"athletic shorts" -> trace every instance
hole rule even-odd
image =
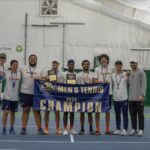
[[[2,110],[9,110],[13,112],[17,112],[18,110],[18,101],[12,101],[4,99],[2,102]]]
[[[20,93],[20,98],[21,106],[24,107],[33,107],[33,94],[30,94]]]

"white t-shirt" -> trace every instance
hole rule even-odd
[[[24,66],[24,67],[20,69],[22,77],[21,92],[27,94],[34,94],[34,78],[39,78],[41,77],[41,73],[40,69],[36,66],[37,67]]]
[[[64,82],[64,76],[62,71],[60,70],[59,69],[56,73],[57,75],[57,82],[62,83]],[[50,69],[48,69],[42,73],[42,77],[44,77],[47,76],[45,77],[49,76],[48,73],[49,70],[52,70]]]
[[[5,84],[4,93],[4,99],[12,101],[18,101],[19,97],[18,99],[19,90],[19,86],[21,79],[21,75],[20,71],[15,72],[17,73],[12,73],[12,71],[7,71],[5,74],[6,86]]]
[[[109,67],[110,66],[104,67],[98,66],[100,67],[96,67],[95,70],[93,78],[98,79],[100,81],[108,81],[110,83],[109,94],[110,95],[112,95],[112,79],[111,75],[112,77],[113,68]]]
[[[112,76],[113,91],[114,102],[115,101],[121,101],[126,100],[128,99],[127,88],[127,81],[126,72],[123,72],[120,74],[113,73]]]
[[[4,65],[5,66],[0,66],[0,95],[1,97],[2,87],[2,80],[6,79],[5,78],[5,72],[8,71],[8,67]]]
[[[90,71],[87,73],[84,72],[82,71],[78,73],[77,76],[77,83],[80,84],[91,84],[92,82],[94,73]]]

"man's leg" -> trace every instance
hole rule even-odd
[[[131,119],[132,129],[137,130],[137,114],[136,110],[135,101],[130,101],[129,104],[129,108]]]
[[[105,134],[109,134],[107,135],[112,134],[110,130],[110,115],[111,105],[112,95],[109,95],[109,110],[110,111],[106,112],[105,116],[106,124]]]
[[[43,129],[42,128],[42,124],[41,126],[42,122],[40,110],[33,110],[34,117],[38,131],[38,134],[43,135],[44,133]]]
[[[114,107],[116,119],[116,128],[117,130],[121,130],[121,108],[120,103],[122,102],[118,102],[114,101]]]
[[[3,110],[2,121],[3,126],[2,133],[4,135],[6,135],[6,130],[7,120],[9,112],[9,110]]]
[[[89,132],[90,134],[94,134],[93,127],[93,118],[92,113],[88,113],[88,117],[89,127]]]
[[[60,128],[60,114],[57,110],[55,113],[55,117],[56,129],[56,134],[60,135],[61,133],[62,135],[62,132]]]
[[[100,113],[95,113],[95,117],[96,129],[95,133],[96,135],[100,135]]]
[[[129,103],[129,107],[130,115],[131,119],[132,129],[129,135],[132,136],[133,135],[137,135],[137,107],[135,101],[130,101]]]
[[[128,100],[124,101],[122,103],[122,107],[123,121],[123,126],[126,131],[128,130]]]
[[[139,126],[139,130],[143,130],[142,131],[144,130],[144,102],[143,101],[141,102],[136,102],[137,104],[138,109],[136,110],[138,110],[138,114]]]
[[[70,112],[70,130],[72,130],[74,126],[74,112]]]
[[[63,135],[68,135],[69,134],[68,131],[68,112],[64,112],[63,118],[64,130]]]
[[[45,128],[44,132],[46,133],[44,134],[49,134],[49,117],[50,111],[45,111],[44,116]]]
[[[16,133],[14,129],[15,117],[15,112],[14,111],[10,111],[10,126],[9,133],[12,134],[16,134]]]
[[[80,135],[84,134],[84,130],[85,132],[84,128],[84,124],[85,120],[84,115],[86,113],[83,112],[81,113],[80,114],[80,122],[81,128],[79,133]]]
[[[70,133],[73,134],[77,134],[77,133],[74,129],[74,112],[70,112]]]
[[[31,107],[23,107],[22,114],[22,127],[21,134],[24,135],[26,134],[26,129],[29,117],[30,111],[31,111]]]

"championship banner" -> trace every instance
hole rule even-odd
[[[109,103],[109,83],[89,84],[70,84],[56,83],[52,83],[40,80],[35,80],[34,83],[34,103],[33,108],[36,110],[51,111],[70,112],[105,112],[109,111],[110,108]]]

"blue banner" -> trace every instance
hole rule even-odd
[[[74,84],[76,85],[71,84],[55,83],[50,83],[45,81],[39,80],[35,80],[34,83],[34,104],[33,108],[36,110],[52,111],[69,112],[105,112],[109,111],[110,108],[109,103],[109,85],[108,83],[90,84]]]

